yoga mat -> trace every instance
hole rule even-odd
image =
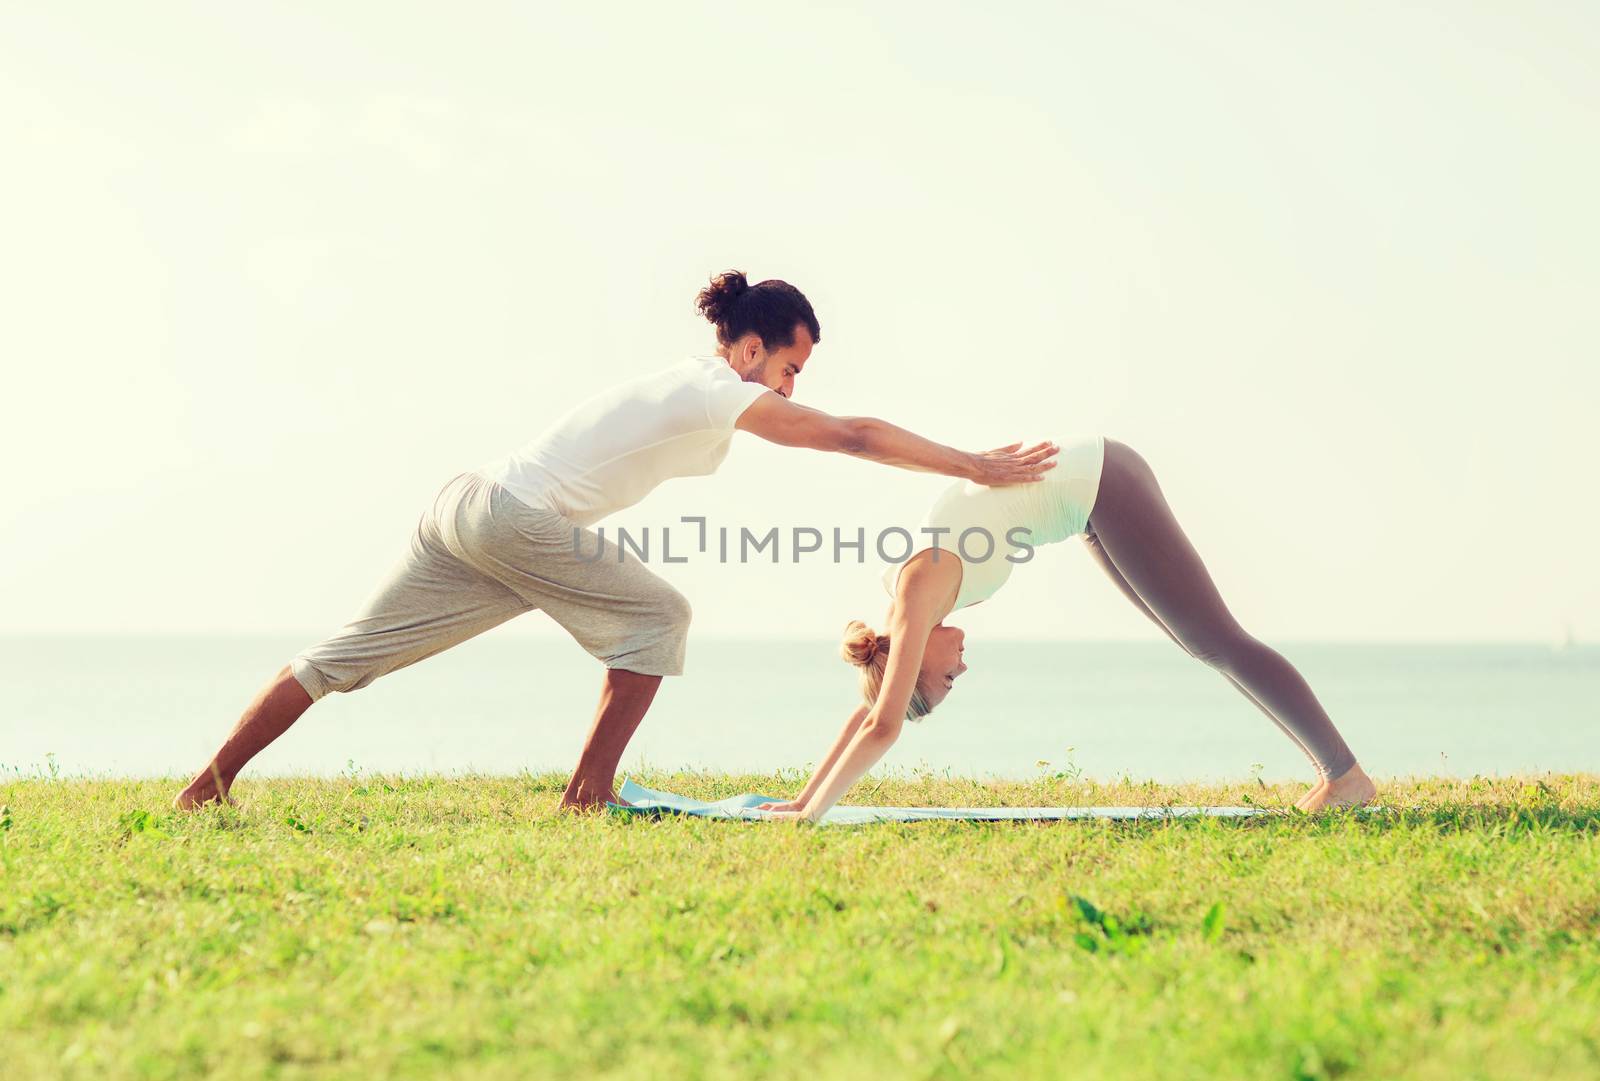
[[[852,806],[836,805],[821,818],[820,825],[854,825],[887,821],[959,820],[988,822],[1001,821],[1043,821],[1077,819],[1156,819],[1193,816],[1246,817],[1267,813],[1263,809],[1244,807],[1104,807],[935,808]],[[626,779],[617,794],[633,807],[607,804],[613,811],[627,814],[658,815],[666,813],[757,821],[769,818],[769,813],[755,809],[759,803],[780,801],[774,797],[756,794],[745,794],[710,803],[637,785]]]

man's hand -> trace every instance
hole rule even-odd
[[[967,479],[986,486],[998,486],[1039,481],[1045,472],[1057,465],[1053,459],[1060,449],[1055,443],[1046,441],[1021,451],[1021,442],[973,455],[972,469]]]

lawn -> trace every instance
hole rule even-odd
[[[166,809],[174,782],[0,777],[0,1078],[356,1077],[909,1078],[1593,1078],[1600,1074],[1600,776],[1379,782],[1386,811],[1241,820],[981,825],[939,822],[850,828],[555,814],[562,776],[397,778],[357,774],[337,779],[242,780],[239,806],[181,816]],[[913,773],[866,782],[860,802],[917,804],[1292,803],[1300,786],[1094,784],[1068,773],[1008,784]],[[650,772],[640,782],[712,799],[751,789],[785,795],[797,778]]]

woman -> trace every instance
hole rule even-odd
[[[1305,811],[1365,804],[1376,791],[1302,676],[1285,658],[1247,633],[1231,616],[1202,562],[1175,519],[1147,462],[1127,445],[1095,435],[1062,443],[1056,469],[1041,483],[992,488],[959,481],[946,490],[928,514],[924,531],[939,540],[884,576],[893,599],[883,635],[854,620],[847,626],[842,649],[846,659],[860,668],[864,704],[855,711],[803,792],[790,802],[761,805],[783,817],[818,819],[880,759],[898,737],[904,720],[924,717],[943,701],[963,672],[963,632],[942,622],[953,611],[988,599],[1003,585],[1027,549],[1082,534],[1091,554],[1125,596],[1184,650],[1222,673],[1305,751],[1321,778],[1295,805]]]

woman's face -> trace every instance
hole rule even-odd
[[[931,631],[924,654],[919,680],[919,685],[931,707],[939,705],[949,693],[958,677],[968,669],[962,658],[964,643],[964,632],[958,628],[947,626],[941,623]]]

